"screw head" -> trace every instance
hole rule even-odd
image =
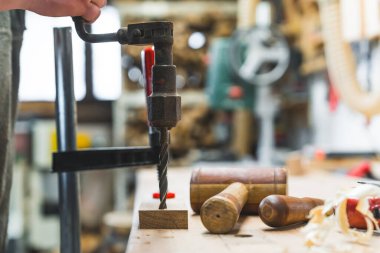
[[[141,34],[141,30],[137,29],[134,29],[132,33],[133,37],[140,37],[142,33]]]

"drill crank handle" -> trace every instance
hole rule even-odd
[[[77,17],[72,17],[72,18],[74,22],[76,31],[79,37],[83,40],[90,43],[115,42],[119,42],[118,35],[118,33],[95,34],[88,33],[85,28],[86,21],[81,17],[79,16],[75,16]]]
[[[72,17],[77,33],[82,40],[91,43],[114,42],[118,42],[123,45],[125,44],[132,45],[154,45],[156,50],[160,52],[156,57],[155,62],[159,65],[172,65],[172,56],[173,34],[173,24],[170,22],[162,21],[142,23],[130,24],[126,27],[121,27],[118,31],[114,33],[96,34],[92,34],[86,31],[85,27],[86,21],[81,17]]]

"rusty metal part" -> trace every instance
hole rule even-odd
[[[153,68],[153,90],[152,94],[148,98],[148,117],[150,124],[154,127],[158,127],[171,128],[175,126],[181,117],[181,99],[176,92],[176,84],[175,65],[154,65]]]

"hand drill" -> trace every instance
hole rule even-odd
[[[180,120],[181,114],[181,98],[177,95],[176,88],[176,68],[172,63],[172,44],[165,43],[160,45],[155,44],[155,64],[152,69],[152,75],[153,91],[151,95],[147,97],[148,109],[148,118],[150,125],[158,130],[160,136],[159,139],[159,161],[157,166],[159,183],[160,199],[160,204],[159,209],[166,209],[166,198],[168,189],[167,172],[167,168],[169,155],[168,151],[170,139],[169,130]]]
[[[152,76],[153,90],[152,94],[147,97],[148,111],[148,118],[150,125],[158,130],[159,134],[159,140],[158,145],[154,147],[159,153],[159,157],[157,166],[160,192],[160,209],[166,209],[166,198],[168,187],[167,175],[169,136],[169,130],[177,124],[181,117],[181,99],[176,90],[176,68],[173,64],[172,45],[173,47],[173,24],[170,22],[151,22],[147,23],[131,24],[126,28],[120,28],[116,33],[102,34],[91,34],[87,33],[84,27],[83,20],[79,17],[74,17],[75,26],[78,34],[84,41],[92,43],[117,41],[121,44],[140,45],[153,44],[155,53],[155,64],[152,68]]]

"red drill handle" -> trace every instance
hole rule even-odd
[[[142,68],[145,81],[145,87],[146,97],[150,96],[152,93],[152,66],[154,65],[155,61],[155,53],[153,47],[147,47],[141,52]]]

